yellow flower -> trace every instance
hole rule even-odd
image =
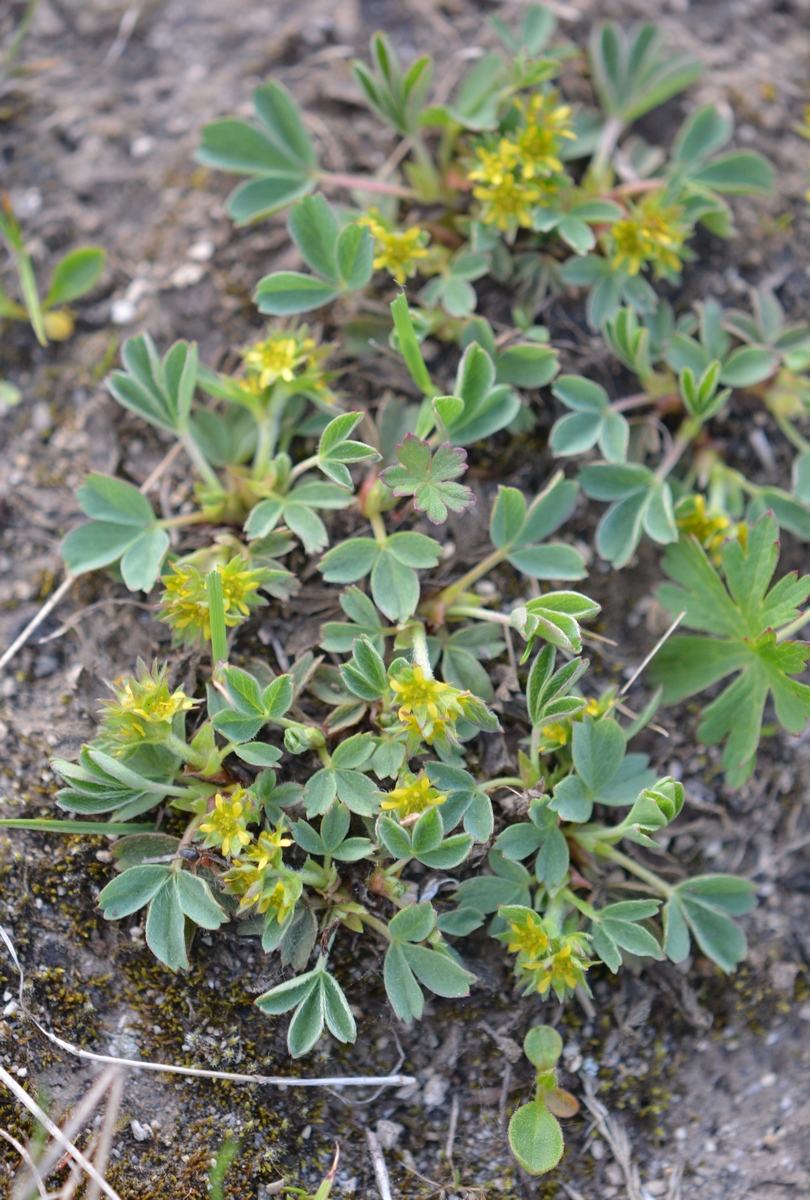
[[[429,236],[427,231],[416,225],[404,230],[397,230],[384,221],[378,209],[372,207],[366,215],[360,218],[358,224],[368,226],[375,240],[375,254],[373,262],[374,268],[388,271],[398,283],[402,284],[417,273],[419,261],[428,256],[427,241]]]
[[[694,535],[707,552],[712,556],[715,561],[719,561],[722,544],[730,536],[735,536],[730,518],[721,513],[710,514],[707,510],[704,496],[698,494],[693,497],[684,500],[679,503],[676,510],[676,525],[686,535]]]
[[[524,180],[519,147],[508,139],[502,138],[496,150],[489,150],[482,146],[476,148],[478,163],[469,173],[469,178],[478,185],[473,188],[473,196],[481,202],[480,218],[484,223],[493,224],[503,231],[510,231],[519,226],[527,228],[531,227],[534,209],[539,205],[544,195],[543,189],[533,180]]]
[[[660,194],[651,194],[637,205],[630,205],[627,217],[613,224],[606,235],[609,257],[613,267],[630,275],[636,275],[644,266],[651,265],[656,277],[678,274],[682,267],[683,248],[688,229],[683,220],[683,209],[677,205],[664,205]]]
[[[329,377],[321,365],[330,353],[330,346],[318,346],[315,340],[308,335],[308,326],[294,330],[277,330],[265,339],[254,343],[243,352],[243,361],[246,373],[239,382],[244,391],[259,396],[267,389],[279,382],[287,385],[294,384],[305,392],[323,393],[322,398],[329,401],[333,399],[326,386]]]
[[[560,1001],[585,983],[585,974],[590,964],[581,954],[581,947],[575,934],[564,940],[560,949],[540,963],[534,964],[526,964],[524,971],[535,973],[536,985],[535,990],[544,997],[552,988]]]
[[[101,734],[103,742],[118,752],[142,742],[154,743],[162,741],[171,733],[173,720],[178,714],[192,709],[196,703],[180,688],[171,693],[166,679],[167,668],[154,666],[151,672],[139,661],[139,675],[130,677],[127,683],[120,687],[111,686],[116,699],[103,702],[104,715]]]
[[[538,916],[532,911],[527,909],[525,913],[520,919],[510,923],[509,934],[511,940],[507,943],[507,947],[510,952],[525,955],[529,959],[533,959],[547,952],[550,943],[549,938]]]
[[[172,627],[176,635],[175,644],[190,644],[201,639],[209,640],[211,635],[206,578],[193,563],[173,563],[170,568],[171,573],[160,577],[165,589],[161,597],[160,618]],[[252,569],[246,559],[238,555],[225,564],[214,564],[221,576],[226,627],[234,627],[242,623],[252,609],[267,604],[257,591],[272,573],[265,568]]]
[[[399,820],[416,814],[421,815],[427,808],[443,804],[447,797],[432,787],[429,778],[422,771],[418,776],[414,774],[406,774],[399,779],[399,786],[387,794],[381,793],[385,798],[381,802],[381,810],[396,810]]]
[[[530,179],[540,176],[549,176],[564,169],[559,157],[562,139],[575,139],[574,135],[570,128],[572,113],[570,106],[557,104],[559,95],[555,90],[546,94],[537,93],[528,100],[520,98],[515,101],[515,105],[521,114],[524,124],[514,135],[522,167],[523,179]]]
[[[255,844],[247,853],[246,857],[256,863],[257,870],[262,871],[270,864],[278,866],[281,860],[281,853],[283,849],[293,844],[292,839],[283,836],[286,831],[282,823],[274,832],[263,831],[259,836]]]
[[[551,743],[555,744],[561,747],[567,745],[570,737],[570,727],[560,722],[557,722],[541,728],[541,733],[545,741]]]
[[[242,803],[247,791],[238,787],[228,798],[219,793],[215,796],[215,807],[198,829],[206,836],[202,846],[219,848],[224,856],[238,857],[242,851],[252,840],[251,834],[247,832],[246,825],[259,819],[255,809]]]

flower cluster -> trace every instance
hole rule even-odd
[[[442,757],[447,756],[458,743],[457,721],[463,718],[479,729],[494,730],[498,728],[497,719],[481,700],[468,691],[463,691],[429,676],[419,664],[402,664],[394,675],[388,676],[394,703],[398,705],[397,716],[406,732],[409,757],[416,752],[421,742],[432,745]]]
[[[549,922],[540,918],[533,910],[517,906],[500,909],[500,915],[508,921],[508,929],[498,936],[517,957],[515,968],[518,975],[526,985],[526,992],[536,992],[545,997],[552,989],[560,1002],[581,986],[588,992],[586,973],[590,965],[586,935],[577,933],[559,934]]]
[[[174,718],[193,708],[196,702],[188,697],[181,688],[171,692],[166,677],[168,668],[155,665],[151,672],[140,659],[137,666],[138,676],[131,676],[123,686],[109,685],[116,698],[103,702],[103,718],[99,741],[114,754],[121,754],[142,744],[154,744],[165,742],[172,733]]]
[[[252,908],[259,914],[265,916],[267,922],[282,925],[290,915],[302,893],[303,885],[299,875],[283,865],[283,849],[293,844],[291,839],[284,836],[286,832],[284,825],[280,824],[273,831],[265,830],[223,877],[226,892],[240,897],[239,911],[243,913]]]
[[[297,329],[275,331],[266,338],[247,347],[242,356],[245,370],[241,383],[243,388],[260,398],[261,394],[279,384],[284,385],[290,393],[299,392],[326,400],[332,400],[327,384],[332,375],[324,370],[323,364],[331,350],[331,346],[319,346],[314,338],[310,336],[308,326],[304,325]]]
[[[442,805],[448,798],[432,786],[428,777],[423,771],[418,774],[406,773],[398,779],[398,786],[388,793],[380,793],[383,797],[380,806],[382,810],[395,811],[401,823],[408,818],[420,815],[430,807]]]
[[[560,176],[563,169],[560,154],[563,140],[574,136],[570,130],[571,110],[568,105],[559,105],[557,92],[535,94],[527,100],[520,98],[514,102],[518,120],[514,128],[494,146],[485,142],[475,147],[477,162],[467,175],[474,182],[473,195],[480,203],[480,220],[505,232],[514,232],[518,227],[531,228],[535,208],[553,197],[562,181]]]
[[[252,842],[252,836],[247,830],[247,825],[256,823],[259,818],[259,812],[246,800],[247,794],[245,788],[237,787],[227,796],[220,793],[216,794],[213,808],[199,828],[199,832],[205,835],[203,847],[219,849],[224,856],[238,857],[244,848]]]
[[[684,219],[683,209],[678,205],[664,203],[663,193],[651,193],[637,204],[629,206],[627,216],[613,224],[605,235],[607,252],[613,267],[631,276],[638,274],[645,266],[650,266],[656,278],[674,278],[680,274],[684,253],[684,244],[690,230]]]
[[[735,530],[729,517],[724,513],[707,510],[705,498],[700,494],[685,498],[678,503],[675,515],[677,527],[683,534],[695,536],[704,548],[712,557],[715,562],[719,562],[721,548],[727,537],[735,535]]]
[[[372,207],[357,223],[369,228],[375,240],[374,268],[388,271],[399,284],[404,284],[407,278],[413,277],[419,269],[420,262],[428,256],[427,244],[429,237],[428,232],[417,225],[400,231],[384,219],[377,208]]]
[[[160,577],[165,589],[161,597],[159,617],[171,627],[174,633],[174,645],[189,645],[211,637],[206,578],[194,563],[171,563],[170,573]],[[268,603],[257,591],[273,572],[263,568],[252,568],[246,559],[238,555],[225,564],[215,564],[221,576],[226,627],[239,626],[249,615],[251,610]]]

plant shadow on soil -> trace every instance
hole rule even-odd
[[[684,972],[665,965],[595,978],[595,1014],[518,997],[497,944],[481,937],[464,952],[479,981],[467,1001],[429,1001],[422,1025],[403,1028],[385,1006],[378,951],[346,934],[337,971],[358,1014],[358,1044],[348,1049],[326,1040],[302,1063],[287,1057],[283,1021],[270,1021],[252,1009],[252,998],[280,978],[278,965],[231,929],[196,939],[190,973],[172,977],[147,953],[135,919],[109,926],[94,907],[111,869],[103,840],[16,833],[0,837],[0,913],[26,970],[28,1001],[45,1025],[74,1042],[97,1050],[249,1073],[386,1073],[399,1062],[420,1081],[411,1095],[275,1090],[133,1073],[128,1081],[109,1180],[127,1200],[204,1197],[212,1157],[230,1132],[242,1143],[224,1190],[234,1200],[262,1197],[275,1180],[313,1186],[342,1145],[336,1196],[375,1195],[364,1130],[383,1120],[402,1127],[387,1157],[395,1197],[428,1197],[433,1189],[411,1171],[445,1186],[448,1198],[476,1185],[493,1197],[624,1196],[622,1172],[585,1114],[567,1122],[567,1157],[549,1180],[522,1180],[505,1147],[503,1118],[526,1093],[530,1069],[514,1051],[529,1023],[559,1019],[566,1043],[562,1085],[582,1096],[582,1073],[601,1081],[600,1099],[624,1121],[649,1195],[711,1200],[810,1195],[810,988],[810,861],[806,853],[808,744],[772,736],[764,744],[755,778],[737,794],[722,790],[716,755],[695,746],[696,710],[687,706],[663,714],[669,740],[646,732],[637,746],[686,782],[687,804],[666,846],[668,866],[756,873],[762,902],[747,922],[750,960],[729,980],[698,955]],[[68,246],[91,240],[107,246],[111,264],[68,344],[41,352],[21,325],[3,333],[0,372],[20,384],[26,401],[0,417],[0,644],[7,646],[59,580],[58,540],[77,513],[72,493],[85,470],[118,471],[140,484],[166,451],[159,438],[115,408],[100,383],[124,333],[147,326],[164,345],[179,335],[199,339],[203,361],[220,366],[262,327],[249,298],[257,276],[290,264],[282,220],[236,232],[223,214],[227,180],[196,170],[190,157],[204,121],[244,106],[254,82],[278,74],[318,121],[313,128],[333,169],[375,169],[391,149],[383,130],[357,104],[345,63],[381,25],[405,55],[428,49],[452,72],[464,46],[489,45],[486,11],[509,17],[511,6],[423,0],[306,0],[271,4],[178,0],[144,5],[119,57],[111,57],[126,5],[108,0],[42,0],[20,61],[28,70],[0,92],[3,178],[43,261]],[[712,65],[699,85],[646,131],[661,137],[688,104],[716,99],[734,108],[741,138],[776,161],[780,193],[771,205],[737,205],[740,238],[728,245],[706,238],[685,280],[685,296],[740,304],[748,285],[771,279],[792,318],[807,316],[807,223],[802,205],[807,145],[790,132],[801,115],[808,46],[803,4],[700,0],[688,10],[673,2],[663,19],[674,49],[689,49]],[[51,815],[56,784],[46,764],[53,752],[69,757],[91,735],[103,681],[129,671],[138,655],[170,654],[176,677],[194,683],[199,663],[169,651],[166,630],[118,584],[97,576],[82,581],[0,680],[0,779],[8,815]],[[660,631],[660,613],[651,599],[658,559],[648,546],[631,578],[595,562],[587,588],[607,610],[597,631],[620,642],[594,652],[595,680],[611,682],[642,657]],[[481,501],[451,539],[471,554],[484,539],[488,506],[498,481],[535,490],[553,467],[544,445],[551,418],[547,406],[530,441],[500,437],[473,455],[470,479]],[[0,1058],[48,1097],[58,1116],[86,1090],[95,1069],[54,1050],[21,1015],[0,1020]],[[275,639],[291,657],[314,645],[329,597],[311,581],[293,609],[263,609],[238,644],[244,655],[271,656]],[[581,305],[567,301],[543,313],[568,370],[587,371],[613,389],[617,370],[583,324]],[[594,18],[659,17],[654,0],[574,1],[562,30],[582,43]],[[730,458],[760,482],[772,482],[748,437],[751,414],[739,405],[724,428]],[[360,363],[341,384],[362,402],[407,385],[394,365]],[[0,1099],[0,1127],[25,1138],[31,1128],[5,1094]],[[453,1099],[459,1102],[453,1158],[461,1183],[454,1188],[445,1153]],[[495,772],[505,744],[497,736],[479,742],[482,768]],[[133,323],[126,329],[110,324],[111,298],[131,304]],[[571,535],[590,540],[595,517],[583,507],[571,525]],[[0,987],[6,1005],[16,996],[17,976],[3,959]],[[179,470],[166,484],[165,500],[176,505],[188,483]],[[785,565],[801,567],[806,550],[786,537]],[[131,1120],[151,1125],[153,1140],[135,1141]],[[41,642],[75,611],[80,619],[53,641]],[[508,297],[492,296],[493,311],[508,315]],[[1,1171],[17,1164],[3,1142]],[[2,32],[25,6],[14,3]]]

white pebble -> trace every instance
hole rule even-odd
[[[131,1132],[136,1141],[141,1142],[149,1141],[153,1139],[153,1132],[150,1126],[146,1123],[142,1124],[137,1120],[133,1119],[130,1125]]]
[[[215,245],[212,240],[205,239],[192,244],[187,251],[187,257],[193,261],[203,263],[211,260],[215,252]]]
[[[385,1119],[379,1119],[376,1124],[376,1132],[380,1143],[383,1149],[388,1150],[392,1150],[397,1144],[404,1130],[404,1126],[396,1122]]]
[[[192,286],[199,282],[205,273],[205,267],[203,263],[184,263],[171,274],[169,281],[172,287],[177,288],[183,288]]]
[[[135,319],[136,313],[136,305],[124,298],[113,300],[110,310],[110,318],[113,324],[120,325],[125,325],[130,323]]]
[[[145,158],[151,153],[156,143],[154,138],[148,135],[141,135],[133,140],[129,149],[130,155],[134,158]]]

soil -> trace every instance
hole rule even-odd
[[[173,977],[151,959],[135,920],[106,924],[94,899],[112,872],[104,841],[13,832],[0,838],[0,914],[26,971],[28,1004],[62,1037],[102,1052],[240,1071],[298,1075],[387,1072],[398,1066],[418,1077],[418,1087],[376,1094],[267,1089],[132,1072],[127,1078],[109,1178],[125,1200],[204,1197],[212,1158],[230,1133],[242,1144],[224,1187],[231,1200],[269,1197],[278,1180],[313,1187],[341,1145],[336,1197],[378,1195],[365,1130],[378,1129],[396,1197],[473,1196],[650,1200],[786,1200],[810,1195],[810,741],[773,736],[765,741],[754,779],[736,794],[722,788],[715,755],[696,745],[694,710],[664,714],[669,741],[648,734],[642,748],[687,784],[687,802],[666,846],[669,866],[739,872],[756,880],[760,904],[745,922],[751,950],[746,965],[725,979],[704,959],[597,977],[593,1011],[517,998],[498,949],[482,938],[466,957],[479,979],[468,1001],[430,1001],[423,1024],[406,1029],[385,1008],[377,954],[348,940],[339,975],[358,1002],[358,1043],[348,1050],[326,1040],[304,1063],[288,1059],[283,1022],[260,1017],[250,1002],[281,976],[253,943],[229,931],[197,940],[190,973]],[[198,339],[202,361],[218,367],[263,327],[249,301],[254,280],[272,269],[294,266],[281,220],[235,231],[224,212],[228,181],[191,161],[201,125],[222,114],[249,111],[252,86],[273,74],[303,103],[330,169],[375,169],[391,150],[386,134],[359,104],[346,66],[375,28],[386,28],[403,57],[433,51],[442,88],[448,90],[471,48],[491,45],[487,14],[509,17],[520,7],[463,0],[229,0],[41,0],[13,79],[0,74],[0,184],[9,191],[43,273],[69,247],[96,241],[110,256],[102,284],[79,309],[76,335],[42,351],[22,324],[2,331],[0,373],[23,389],[23,404],[0,415],[0,647],[10,643],[60,581],[59,540],[80,516],[72,493],[88,470],[119,473],[139,485],[160,461],[167,445],[115,406],[100,383],[125,335],[148,328],[163,347],[179,336]],[[777,194],[768,201],[734,203],[741,236],[729,244],[705,237],[685,282],[686,296],[739,304],[751,284],[771,283],[792,318],[806,317],[810,260],[804,211],[808,146],[795,133],[807,95],[809,0],[559,0],[562,31],[583,44],[595,19],[656,17],[677,49],[697,53],[708,69],[688,94],[647,118],[642,133],[666,140],[687,107],[714,100],[735,112],[738,145],[764,150],[777,167]],[[151,608],[105,577],[82,578],[0,679],[0,772],[6,816],[50,815],[56,786],[48,758],[71,757],[93,733],[104,680],[128,673],[137,657],[172,653]],[[568,1150],[559,1171],[539,1182],[522,1178],[505,1148],[505,1119],[530,1082],[526,1063],[514,1052],[526,1026],[558,1019],[566,1041],[562,1084],[584,1099],[586,1082],[627,1136],[592,1121],[588,1108],[566,1123]],[[17,975],[2,955],[0,1061],[61,1116],[87,1089],[97,1069],[49,1045],[15,1007]],[[656,555],[646,550],[631,578],[596,563],[588,589],[608,606],[601,633],[620,641],[599,663],[606,677],[632,669],[655,639]],[[480,526],[498,480],[529,487],[547,475],[551,463],[538,438],[531,454],[505,439],[494,457],[472,456]],[[244,647],[257,653],[277,638],[292,657],[315,641],[323,598],[308,587],[293,611],[267,610],[252,623]],[[615,379],[615,368],[568,301],[542,314],[564,348],[565,366]],[[730,452],[762,481],[783,482],[749,441],[750,417],[743,408],[732,414]],[[344,390],[407,386],[401,374],[344,377]],[[0,1127],[26,1139],[31,1130],[19,1108],[1,1096]],[[189,483],[179,469],[163,484],[163,506],[176,509]],[[26,4],[12,0],[0,12],[4,45]],[[19,1163],[15,1151],[1,1143],[0,1194]],[[174,654],[176,676],[194,682],[195,662]],[[783,548],[790,565],[801,565],[806,550],[787,537]],[[455,1181],[445,1152],[452,1121]]]

